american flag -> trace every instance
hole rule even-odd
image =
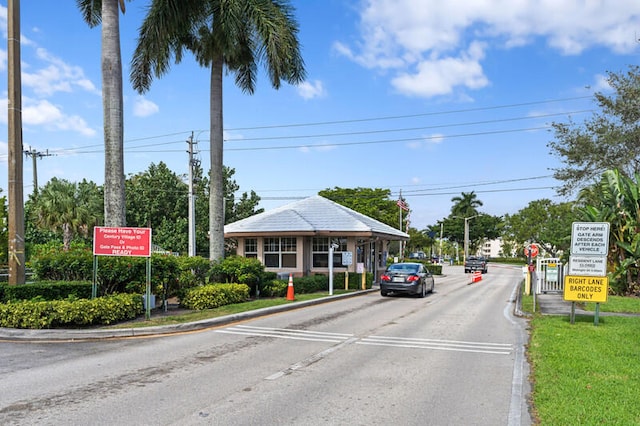
[[[401,199],[398,199],[396,205],[402,209],[402,210],[409,211],[409,208],[405,201]]]

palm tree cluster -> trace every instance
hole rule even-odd
[[[223,109],[223,74],[225,70],[235,76],[235,82],[245,93],[253,94],[258,74],[258,65],[263,64],[273,87],[278,89],[283,81],[294,84],[302,82],[305,77],[305,69],[297,36],[298,25],[293,15],[294,10],[288,0],[151,0],[141,28],[131,67],[130,79],[134,88],[142,94],[149,90],[154,77],[159,77],[168,72],[171,62],[180,63],[185,52],[191,52],[200,65],[210,69],[210,156],[211,162],[210,177],[209,210],[210,260],[218,260],[224,256]],[[109,226],[124,226],[126,220],[123,164],[122,71],[119,34],[118,8],[124,13],[124,0],[76,0],[86,22],[91,26],[102,24],[102,59],[105,148],[105,193],[104,198],[105,224]]]

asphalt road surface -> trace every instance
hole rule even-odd
[[[7,425],[326,425],[531,425],[527,409],[528,373],[524,352],[527,336],[524,320],[512,316],[516,284],[521,280],[521,269],[493,265],[479,283],[470,284],[470,274],[464,274],[461,267],[445,266],[443,277],[436,277],[436,291],[423,299],[414,297],[381,297],[378,292],[200,331],[176,335],[86,342],[0,342],[0,424]]]

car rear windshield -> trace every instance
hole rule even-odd
[[[419,265],[404,264],[393,264],[395,265],[390,265],[388,269],[391,272],[396,272],[413,273],[417,273],[419,268]]]

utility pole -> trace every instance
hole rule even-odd
[[[194,145],[197,145],[197,141],[194,141],[193,132],[187,141],[189,148],[188,152],[189,156],[189,177],[188,212],[188,226],[189,230],[188,235],[188,255],[191,257],[196,256],[195,220],[195,203],[194,182],[194,169],[200,165],[200,160],[194,158]]]
[[[49,154],[48,149],[44,152],[38,152],[33,148],[30,150],[24,150],[24,154],[28,156],[32,157],[33,165],[33,175],[34,195],[37,195],[38,191],[37,166],[37,158],[41,158],[51,156],[54,154]]]
[[[25,284],[25,260],[23,179],[22,138],[21,70],[20,39],[20,0],[8,0],[7,11],[8,29],[7,33],[8,39],[8,177],[8,249],[9,285]]]

